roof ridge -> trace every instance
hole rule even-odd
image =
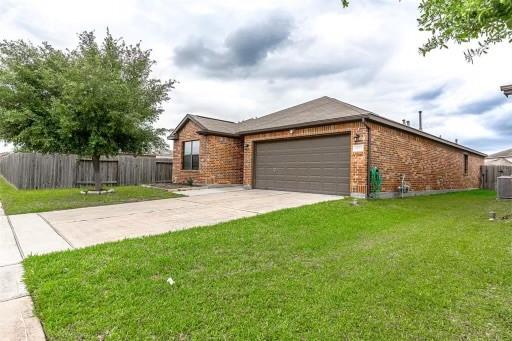
[[[368,110],[362,108],[338,99],[337,98],[333,98],[328,96],[323,96],[334,102],[342,103],[343,104],[356,109],[363,111],[367,113],[370,113],[375,115],[377,115],[372,112]]]
[[[327,96],[321,96],[323,97],[316,98],[299,104],[286,108],[275,111],[257,118],[256,119],[262,118],[268,116],[292,109],[298,107],[303,106],[322,99],[329,99],[329,97]]]

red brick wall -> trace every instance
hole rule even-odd
[[[197,125],[190,121],[178,132],[178,139],[174,141],[173,162],[173,182],[178,183],[186,183],[188,178],[192,178],[196,184],[242,184],[242,169],[243,151],[241,139],[210,135],[206,136],[197,134],[200,129]],[[183,164],[182,160],[183,154],[183,141],[200,140],[199,170],[183,170]]]
[[[206,175],[208,184],[242,184],[243,166],[243,143],[241,139],[237,138],[224,137],[220,136],[209,135],[207,138],[207,170]]]
[[[352,135],[351,142],[353,145],[355,133],[360,135],[361,143],[365,144],[367,140],[366,133],[366,129],[360,121],[357,122],[343,123],[314,127],[298,129],[294,129],[292,134],[289,130],[284,130],[273,132],[248,135],[244,137],[244,143],[246,146],[244,149],[244,171],[243,175],[244,185],[252,186],[252,167],[254,146],[254,142],[268,140],[283,139],[334,134],[348,133]],[[352,193],[366,193],[366,181],[367,175],[366,154],[367,146],[364,145],[365,152],[351,153],[351,163],[350,176],[351,180],[350,187]]]
[[[467,175],[464,174],[464,151],[420,136],[371,122],[370,122],[372,143],[371,156],[371,165],[378,167],[383,180],[382,192],[397,192],[400,184],[400,175],[405,173],[405,180],[414,191],[478,188],[480,184],[480,167],[484,162],[484,158],[475,154],[469,153],[469,170]]]

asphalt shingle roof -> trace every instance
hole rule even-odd
[[[202,116],[198,115],[190,115],[204,128],[209,131],[223,133],[232,134],[234,135],[238,133],[238,124],[233,122],[212,118]]]
[[[363,116],[369,114],[370,112],[330,97],[325,96],[320,98],[310,101],[282,110],[258,118],[245,121],[239,123],[239,132],[247,132],[287,127],[292,126],[320,121],[336,120],[341,118]]]
[[[488,158],[493,158],[508,157],[512,157],[512,148],[505,150],[489,155]]]

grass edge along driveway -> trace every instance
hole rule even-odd
[[[104,195],[82,195],[79,188],[46,189],[30,190],[19,190],[17,189],[0,176],[0,201],[6,214],[11,215],[15,214],[43,212],[48,211],[115,204],[177,197],[182,195],[159,189],[139,186],[119,186],[113,187],[116,192]]]
[[[511,203],[496,202],[493,191],[476,191],[414,198],[363,202],[360,207],[351,207],[347,199],[275,212],[207,227],[101,245],[78,250],[28,258],[24,261],[26,283],[35,303],[35,308],[49,339],[220,339],[329,339],[352,338],[377,339],[512,339],[512,223],[508,221],[488,222],[486,213],[492,209],[501,214],[511,210]],[[172,286],[166,282],[170,276],[176,283]]]

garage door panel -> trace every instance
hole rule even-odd
[[[324,183],[329,184],[333,184],[342,183],[348,181],[348,177],[334,176],[300,176],[278,175],[268,175],[264,176],[258,177],[258,181],[261,185],[265,181],[270,182],[274,181],[303,182],[308,182],[320,184]]]
[[[341,156],[334,154],[330,155],[320,154],[316,154],[310,155],[306,154],[299,157],[288,155],[277,156],[272,157],[258,158],[258,166],[263,167],[272,168],[279,167],[279,165],[286,165],[287,167],[301,165],[307,165],[308,167],[311,165],[315,165],[323,167],[331,165],[332,166],[338,166],[347,167],[349,164],[349,160],[342,160],[336,159]]]
[[[317,148],[313,146],[309,146],[305,145],[306,146],[302,146],[292,149],[288,148],[272,149],[260,149],[260,152],[264,153],[264,155],[269,157],[278,155],[282,155],[286,152],[286,155],[310,155],[310,153],[328,153],[335,154],[341,152],[349,152],[349,147],[344,148],[341,145],[340,148],[326,147]]]
[[[260,189],[280,190],[291,191],[296,191],[313,193],[334,194],[345,194],[348,190],[348,186],[344,184],[340,183],[322,183],[320,184],[307,181],[303,182],[277,181],[273,180],[267,182],[263,182],[257,187]]]
[[[349,160],[339,160],[339,153],[343,153],[339,150],[338,153],[318,153],[311,151],[312,152],[301,155],[281,154],[282,155],[266,156],[258,159],[259,165],[269,167],[273,165],[286,164],[305,164],[330,165],[328,164],[339,165],[337,164],[345,165],[349,164]]]
[[[326,152],[333,151],[331,152],[344,151],[348,151],[350,146],[339,146],[339,149],[332,146],[320,146],[310,145],[304,144],[306,145],[298,145],[291,148],[285,146],[273,148],[263,148],[259,151],[265,152],[269,154],[278,154],[284,151],[288,153],[297,154],[306,154],[310,151],[322,152]]]
[[[255,150],[255,188],[334,194],[349,194],[350,144],[350,139],[349,135],[332,136],[302,139],[298,140],[287,140],[257,143]]]
[[[295,168],[291,167],[292,168],[270,168],[262,169],[259,173],[258,180],[263,179],[266,177],[277,177],[281,176],[290,177],[298,177],[302,176],[307,177],[328,177],[340,179],[348,178],[349,176],[348,170],[341,170],[338,168],[314,168],[306,169],[302,167]]]
[[[329,153],[336,154],[340,152],[349,152],[350,148],[345,148],[341,145],[340,148],[335,148],[331,147],[327,148],[326,147],[322,148],[316,148],[313,146],[308,146],[306,145],[299,147],[303,149],[291,149],[287,148],[273,149],[262,149],[258,150],[266,157],[268,156],[283,155],[310,155],[311,152],[318,153]]]

